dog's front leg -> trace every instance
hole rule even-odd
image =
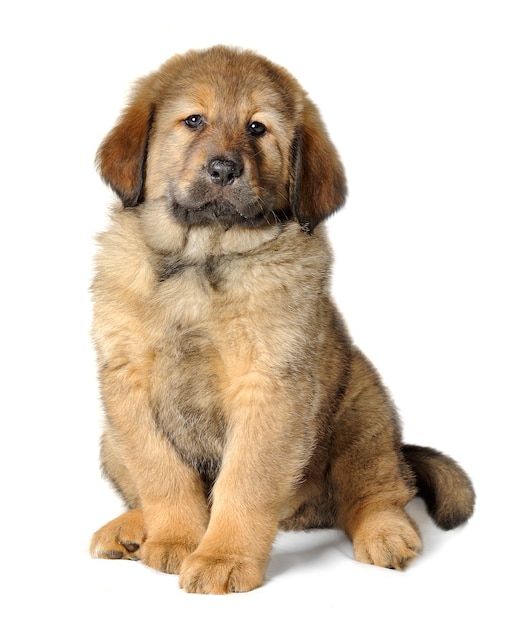
[[[262,584],[265,570],[282,511],[302,467],[303,451],[303,427],[293,407],[281,395],[269,393],[268,386],[249,385],[236,397],[229,425],[228,440],[221,470],[213,489],[210,521],[205,535],[197,550],[185,559],[181,568],[180,585],[185,591],[199,593],[223,593],[248,591]]]
[[[146,530],[146,539],[140,550],[140,558],[143,563],[155,569],[172,574],[179,573],[183,559],[195,550],[205,532],[209,513],[202,483],[196,471],[186,465],[171,446],[166,445],[164,450],[165,458],[161,474],[151,473],[146,475],[141,491],[141,504]]]
[[[90,549],[93,556],[104,558],[137,558],[150,567],[169,573],[178,573],[183,559],[197,547],[206,529],[209,513],[206,498],[199,475],[195,470],[184,463],[167,438],[156,425],[151,405],[149,383],[145,373],[151,364],[150,357],[141,363],[133,363],[120,368],[105,368],[101,373],[103,397],[107,415],[107,426],[103,440],[103,465],[107,474],[129,503],[131,510],[105,525],[93,535]]]

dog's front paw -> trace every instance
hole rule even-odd
[[[162,541],[148,539],[143,545],[139,553],[141,561],[146,565],[154,569],[170,574],[178,574],[184,559],[196,549],[198,542],[176,539],[174,540],[170,539]]]
[[[402,511],[384,511],[367,517],[359,527],[353,537],[354,556],[358,561],[392,569],[402,570],[421,551],[421,541],[415,525],[409,517]]]
[[[187,592],[206,594],[224,594],[234,592],[246,592],[260,586],[263,582],[264,568],[252,559],[228,555],[211,555],[195,553],[186,558],[182,566],[179,581],[180,586]]]

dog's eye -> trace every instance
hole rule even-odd
[[[249,134],[255,137],[259,137],[263,135],[267,132],[267,129],[265,125],[261,123],[256,121],[251,121],[248,125],[247,129]]]
[[[205,124],[205,120],[203,116],[196,114],[187,117],[184,121],[185,125],[189,127],[189,128],[193,130],[197,130],[203,128]]]

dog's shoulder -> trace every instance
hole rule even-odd
[[[153,282],[153,270],[151,264],[152,253],[143,238],[140,226],[140,222],[135,212],[122,210],[114,210],[111,214],[109,227],[97,237],[97,249],[95,257],[95,276],[93,286],[93,292],[103,287],[112,295],[117,290],[139,291],[143,293],[151,290]]]

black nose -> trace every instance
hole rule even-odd
[[[231,184],[242,174],[242,164],[238,160],[214,158],[209,163],[207,167],[207,171],[213,183],[223,186]]]

